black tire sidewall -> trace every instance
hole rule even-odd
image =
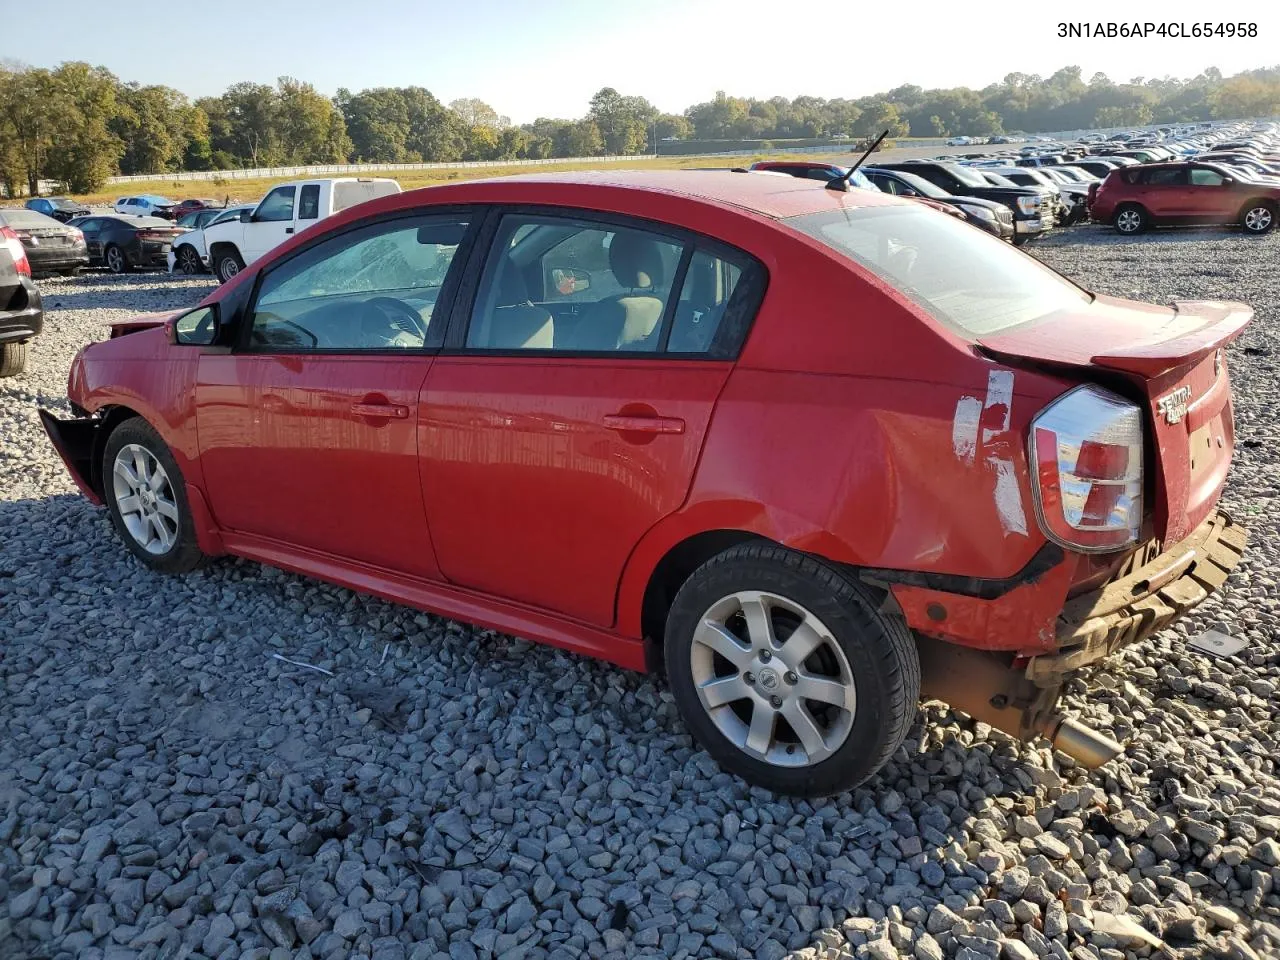
[[[220,283],[229,283],[244,267],[242,259],[236,254],[228,254],[224,253],[219,255],[215,264],[215,273]],[[237,269],[235,274],[229,277],[224,275],[223,266],[225,262],[231,262],[236,264]]]
[[[751,783],[779,793],[802,796],[823,796],[851,789],[873,774],[900,743],[907,727],[899,717],[904,709],[914,718],[919,694],[919,660],[913,665],[915,686],[894,697],[903,684],[885,669],[884,647],[893,645],[883,636],[882,616],[864,588],[816,560],[779,549],[777,553],[803,558],[801,564],[780,563],[773,557],[737,559],[721,563],[712,561],[694,573],[678,593],[668,616],[665,649],[667,675],[674,697],[695,739],[724,767]],[[792,599],[825,623],[847,658],[854,678],[857,699],[853,727],[844,743],[832,756],[816,765],[793,769],[776,766],[746,755],[721,733],[700,702],[692,676],[690,653],[696,624],[715,601],[740,590],[761,590]],[[910,655],[917,656],[912,641]]]
[[[120,538],[135,556],[150,568],[165,573],[185,572],[199,566],[205,558],[198,545],[184,478],[169,448],[154,428],[142,418],[134,417],[117,425],[106,441],[102,464],[103,496],[113,526]],[[155,456],[167,474],[179,513],[178,531],[173,545],[165,554],[152,554],[139,545],[125,526],[115,500],[113,484],[113,466],[119,450],[131,443],[144,447]]]

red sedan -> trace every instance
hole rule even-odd
[[[1231,396],[1222,350],[1252,316],[1243,304],[1189,301],[1163,308],[1092,295],[1008,245],[917,204],[869,191],[833,192],[812,181],[714,171],[523,177],[463,183],[390,196],[343,211],[284,243],[190,311],[127,321],[74,358],[68,388],[75,419],[41,418],[81,491],[106,507],[124,544],[152,569],[180,573],[223,553],[242,556],[639,669],[664,669],[690,730],[726,768],[770,790],[814,796],[847,789],[871,775],[904,740],[923,691],[1019,737],[1045,736],[1086,763],[1103,763],[1121,747],[1055,710],[1066,679],[1168,623],[1222,584],[1244,549],[1244,531],[1216,507],[1233,448]]]

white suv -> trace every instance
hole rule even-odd
[[[153,195],[144,195],[142,196],[119,198],[114,205],[114,211],[118,214],[134,216],[163,216],[167,210],[174,202],[166,198]]]

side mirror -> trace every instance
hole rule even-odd
[[[590,276],[584,271],[574,268],[551,268],[550,273],[551,281],[557,293],[563,296],[568,296],[590,289]]]
[[[920,194],[915,189],[908,187],[900,188],[899,196],[917,197]]]
[[[219,330],[218,309],[216,304],[204,307],[200,307],[180,316],[174,320],[172,326],[174,343],[184,345],[209,345],[215,342]]]
[[[247,224],[252,222],[253,215],[253,211],[247,209],[241,211],[239,215],[239,222]]]
[[[1234,178],[1227,177],[1223,179],[1222,184],[1224,186],[1232,186],[1235,182]]]

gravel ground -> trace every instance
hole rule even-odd
[[[209,284],[151,276],[43,282],[50,314],[27,375],[0,383],[0,896],[0,957],[431,958],[660,956],[673,957],[1079,960],[1151,956],[1265,958],[1280,953],[1280,643],[1277,639],[1280,458],[1273,413],[1280,394],[1271,324],[1280,320],[1280,235],[1253,241],[1232,232],[1196,231],[1129,240],[1086,227],[1030,249],[1097,290],[1150,299],[1221,297],[1251,301],[1260,319],[1231,350],[1240,442],[1226,505],[1253,528],[1251,550],[1228,587],[1186,622],[1123,656],[1123,669],[1071,694],[1069,707],[1134,743],[1123,759],[1092,775],[931,704],[899,755],[864,789],[820,803],[776,799],[722,774],[691,742],[661,684],[558,651],[429,616],[249,563],[224,560],[195,575],[169,579],[144,570],[113,537],[104,513],[78,497],[36,422],[36,402],[60,406],[72,352],[111,319],[195,302]],[[1250,640],[1239,657],[1216,661],[1186,650],[1185,638],[1210,625]],[[319,666],[331,676],[273,659],[275,653]]]

